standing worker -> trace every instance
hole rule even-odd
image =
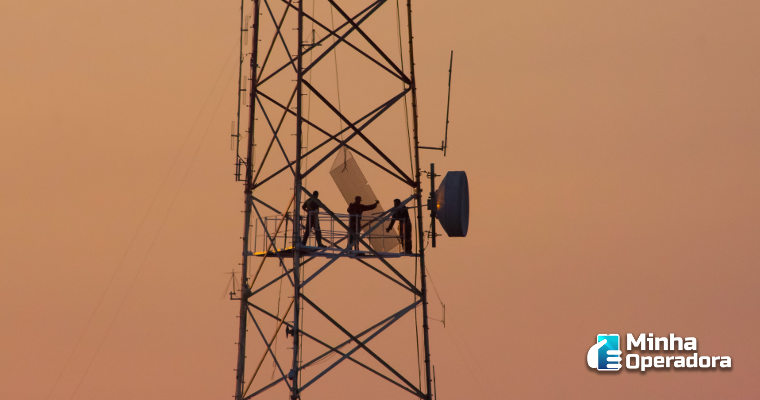
[[[306,245],[309,234],[313,228],[315,235],[319,247],[323,247],[321,231],[319,223],[319,208],[321,203],[318,199],[319,192],[315,190],[308,200],[303,203],[302,209],[307,212],[306,225],[305,231],[302,242],[302,245]]]
[[[400,236],[401,243],[405,254],[412,254],[412,227],[410,217],[407,208],[401,204],[400,199],[394,199],[394,208],[391,217],[391,222],[385,232],[389,232],[392,228],[396,220],[399,222]]]
[[[365,205],[361,204],[361,196],[356,196],[354,203],[350,203],[347,210],[349,215],[349,240],[347,248],[348,249],[358,250],[358,246],[361,227],[361,216],[364,211],[368,211],[376,208],[379,203],[378,199],[373,205]]]

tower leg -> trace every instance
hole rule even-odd
[[[260,0],[254,0],[253,27],[253,37],[252,52],[250,64],[252,84],[249,95],[250,101],[246,166],[246,177],[244,189],[245,209],[241,273],[241,293],[240,298],[239,321],[238,354],[237,359],[235,400],[242,400],[244,395],[245,369],[248,299],[250,295],[250,289],[247,282],[248,272],[249,247],[253,201],[253,146],[254,142],[253,131],[253,125],[255,118],[255,103],[257,75],[257,67],[259,10]],[[241,3],[241,19],[243,14],[243,7]]]
[[[303,0],[298,0],[297,52],[296,69],[296,148],[294,186],[294,196],[295,200],[294,209],[293,239],[294,249],[293,255],[294,297],[293,330],[293,357],[292,366],[289,376],[291,380],[291,400],[299,400],[299,374],[300,340],[301,336],[300,332],[301,292],[301,225],[300,220],[302,184],[302,173],[301,169],[302,159],[302,146],[303,106],[302,101],[303,93],[303,21],[304,15]]]
[[[412,100],[413,122],[413,135],[415,158],[415,197],[417,209],[417,227],[420,267],[422,311],[423,317],[423,336],[424,352],[425,374],[425,400],[431,400],[432,387],[429,336],[427,291],[426,280],[426,269],[424,249],[424,231],[422,215],[422,199],[420,157],[419,132],[415,68],[413,45],[412,18],[411,0],[407,0],[407,11],[409,35],[410,82]]]

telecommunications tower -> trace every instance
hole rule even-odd
[[[405,4],[383,0],[241,0],[240,62],[238,116],[231,135],[237,155],[235,177],[244,184],[244,222],[241,270],[231,296],[239,305],[235,400],[258,397],[295,399],[341,397],[349,387],[382,397],[433,399],[434,377],[430,354],[425,253],[426,242],[435,245],[435,218],[450,236],[465,236],[468,222],[467,178],[462,171],[450,172],[436,191],[434,168],[420,170],[420,149],[446,150],[445,142],[438,148],[420,146],[415,79],[411,0]],[[430,194],[423,199],[422,173],[431,178]]]

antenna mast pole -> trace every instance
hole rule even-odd
[[[449,117],[451,94],[451,82],[452,78],[453,58],[453,50],[451,50],[450,55],[450,63],[448,73],[448,91],[447,96],[446,119],[444,137],[444,142],[442,146],[443,148],[443,155],[446,156],[447,146],[447,141],[449,121]]]
[[[250,62],[251,76],[249,111],[249,115],[246,165],[246,178],[244,187],[245,209],[241,271],[241,284],[239,318],[238,358],[237,360],[235,400],[243,400],[245,376],[244,378],[246,349],[248,299],[251,293],[248,283],[248,257],[251,226],[251,218],[253,202],[253,158],[255,107],[255,99],[257,88],[257,66],[259,10],[260,0],[254,0],[253,23],[253,36],[252,53]]]
[[[420,264],[421,292],[423,323],[424,360],[425,364],[425,400],[431,400],[432,391],[430,350],[429,341],[428,308],[426,280],[426,270],[424,250],[424,234],[422,214],[422,196],[421,181],[419,133],[417,100],[415,67],[413,46],[412,15],[411,0],[407,0],[408,29],[409,33],[410,82],[412,100],[413,120],[413,129],[415,160],[415,194],[417,210],[417,222],[418,248]]]

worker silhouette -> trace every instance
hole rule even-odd
[[[313,228],[316,240],[319,247],[324,247],[322,243],[322,236],[319,221],[319,208],[321,203],[318,199],[319,192],[315,190],[309,198],[303,204],[301,208],[307,212],[306,221],[306,226],[302,241],[302,245],[306,245],[310,232]]]
[[[407,208],[401,204],[400,199],[394,199],[394,207],[392,210],[390,225],[386,228],[386,232],[389,232],[392,228],[395,222],[398,220],[400,232],[400,240],[405,254],[412,254],[412,227],[410,217]]]
[[[365,205],[361,204],[361,196],[356,196],[354,202],[349,204],[347,211],[349,215],[349,240],[347,248],[348,249],[358,250],[358,246],[361,227],[361,216],[364,211],[368,211],[376,208],[379,203],[378,199],[373,205]]]

